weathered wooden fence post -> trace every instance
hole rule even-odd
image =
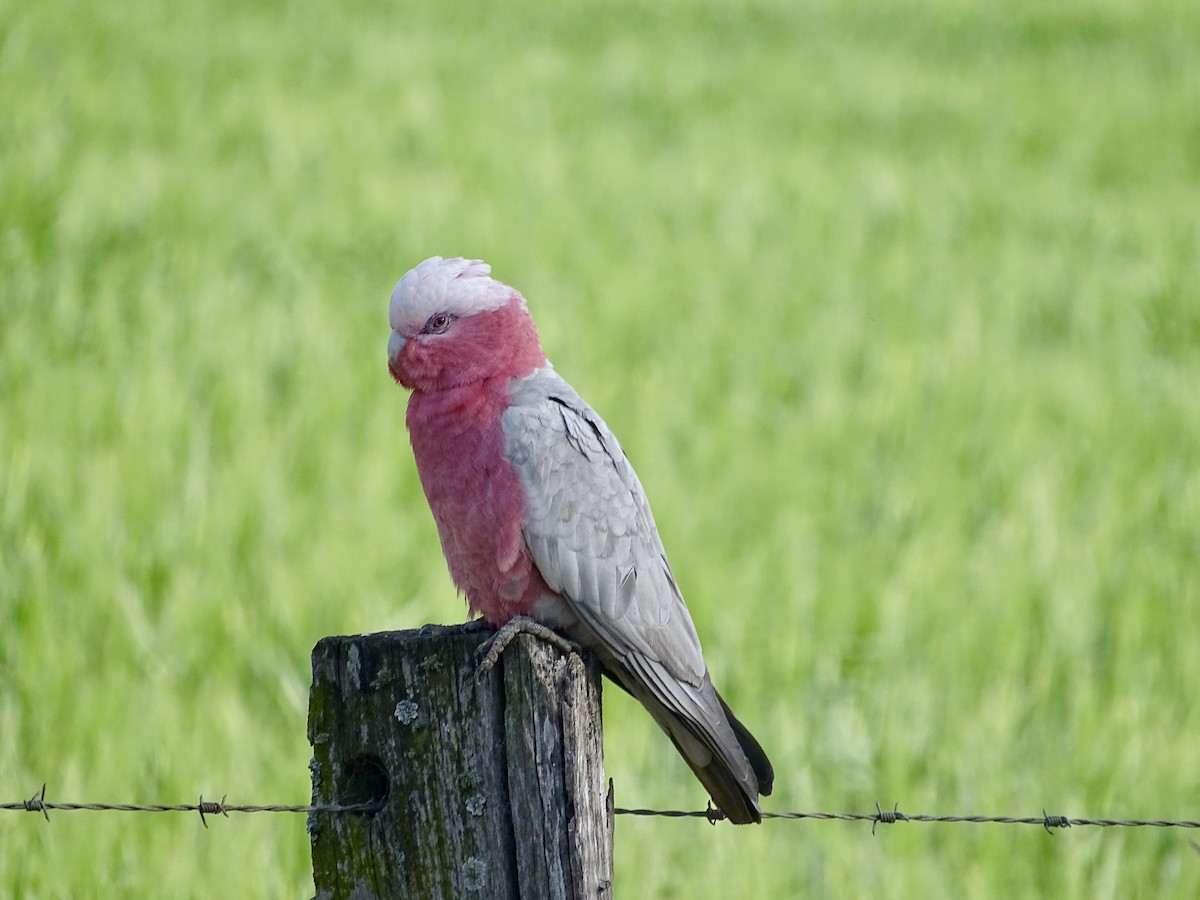
[[[476,649],[492,634],[473,625],[322,639],[314,648],[309,720],[314,804],[349,804],[385,797],[379,813],[315,814],[310,823],[316,898],[611,898],[612,860],[611,816],[604,789],[599,673],[596,665],[523,634],[511,643],[492,671],[475,683]]]

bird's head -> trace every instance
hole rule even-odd
[[[388,364],[391,375],[400,384],[417,392],[430,393],[498,377],[509,378],[522,376],[547,363],[521,293],[490,277],[490,267],[482,261],[431,257],[407,272],[398,282],[391,296],[389,314],[391,333],[388,344]]]

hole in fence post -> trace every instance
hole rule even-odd
[[[344,769],[343,788],[338,799],[339,805],[353,805],[371,803],[385,804],[390,794],[390,783],[386,769],[378,756],[371,754],[365,754],[354,758],[347,763]],[[363,812],[355,814],[373,816],[375,812]]]

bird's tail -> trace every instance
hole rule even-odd
[[[676,718],[674,725],[682,724],[711,751],[707,763],[701,764],[692,750],[677,738],[672,727],[663,726],[683,757],[716,804],[733,824],[756,824],[761,822],[762,816],[758,801],[759,795],[769,795],[773,787],[773,767],[758,741],[734,715],[725,702],[713,689],[726,718],[726,723],[706,723],[705,734],[698,733],[693,724]]]
[[[757,797],[771,794],[774,776],[770,761],[758,742],[748,730],[735,716],[717,692],[706,674],[702,683],[692,689],[700,702],[693,709],[707,709],[711,714],[694,717],[668,707],[637,682],[629,684],[615,672],[616,681],[644,705],[675,746],[716,804],[733,824],[754,824],[763,820]]]
[[[758,793],[767,797],[772,793],[774,777],[773,768],[764,750],[756,739],[734,714],[718,692],[717,697],[729,723],[758,781]]]

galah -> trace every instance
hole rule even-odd
[[[451,577],[468,602],[469,610],[497,628],[529,618],[592,651],[608,675],[646,707],[726,816],[737,824],[761,822],[758,796],[771,793],[774,772],[761,746],[733,714],[712,685],[695,628],[670,567],[643,488],[611,430],[547,361],[522,294],[490,276],[490,267],[481,261],[432,257],[401,277],[390,298],[389,373],[410,392],[406,420],[419,476],[435,521]]]

